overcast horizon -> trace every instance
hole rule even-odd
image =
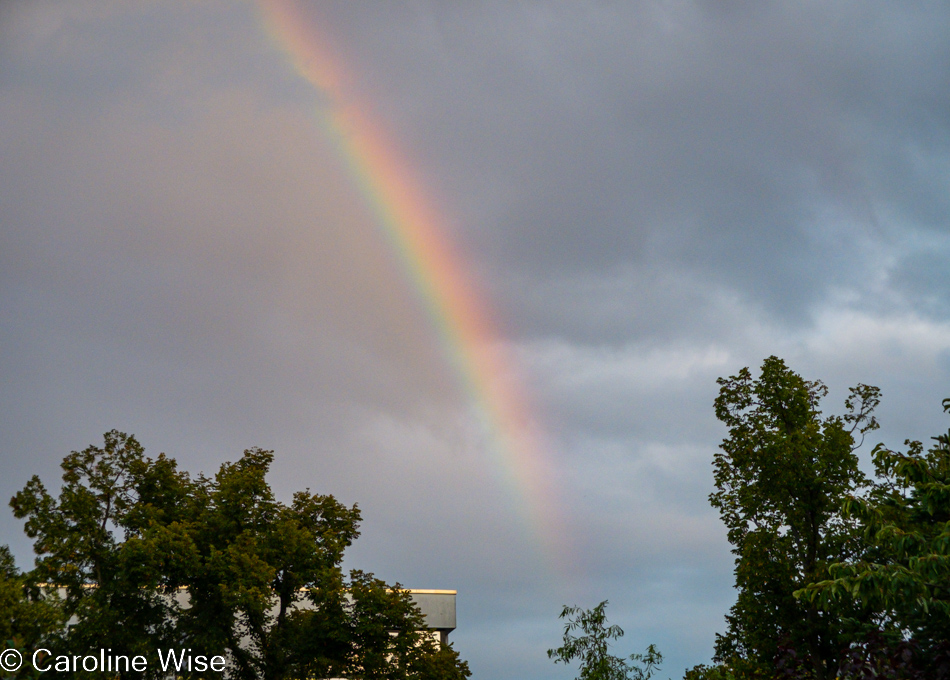
[[[950,389],[950,5],[938,2],[771,2],[648,0],[621,3],[513,2],[297,2],[305,30],[319,30],[430,201],[511,354],[549,446],[544,455],[568,556],[551,557],[522,515],[531,499],[509,478],[421,300],[317,114],[333,104],[300,75],[254,2],[7,1],[0,6],[0,493],[4,503],[35,473],[55,488],[61,459],[115,429],[135,434],[150,456],[165,451],[189,471],[211,473],[252,446],[276,450],[270,481],[283,501],[304,487],[362,508],[362,532],[344,563],[408,587],[458,590],[458,628],[450,637],[478,680],[573,678],[577,668],[553,665],[544,653],[562,641],[561,605],[592,606],[609,599],[608,618],[627,632],[614,649],[625,656],[654,642],[666,658],[658,677],[682,678],[684,668],[707,662],[734,596],[730,547],[708,495],[713,489],[711,462],[725,431],[712,412],[718,379],[777,354],[803,376],[829,385],[824,412],[841,413],[848,387],[863,382],[881,387],[880,429],[859,450],[866,470],[873,444],[929,439],[950,425],[940,406]],[[31,543],[4,504],[0,534],[24,569],[32,565]]]

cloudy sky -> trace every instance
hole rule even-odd
[[[136,434],[152,455],[165,451],[192,472],[212,472],[253,445],[277,450],[271,481],[283,499],[304,486],[361,506],[365,523],[346,563],[410,587],[458,589],[459,622],[452,639],[478,679],[570,678],[573,670],[553,666],[543,652],[560,641],[559,607],[610,600],[609,617],[628,631],[616,651],[627,654],[655,642],[667,657],[663,678],[707,660],[733,598],[729,544],[709,503],[712,457],[724,432],[713,416],[716,380],[775,353],[808,378],[829,383],[828,412],[839,412],[847,387],[861,381],[883,388],[880,439],[893,446],[947,429],[939,399],[950,395],[950,12],[944,2],[672,0],[613,2],[316,2],[297,5],[298,28],[346,70],[350,91],[439,216],[438,231],[456,251],[473,295],[485,305],[546,446],[536,457],[549,481],[540,506],[510,465],[519,452],[496,446],[478,394],[454,366],[433,318],[323,122],[338,101],[302,76],[261,5],[225,0],[196,3],[3,0],[0,17],[0,497],[9,498],[35,472],[55,487],[59,459],[115,428]],[[9,511],[0,515],[0,537],[28,567],[32,548]],[[555,510],[559,552],[547,545],[530,519],[530,504]]]

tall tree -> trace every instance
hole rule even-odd
[[[115,654],[155,656],[158,649],[192,649],[196,654],[225,656],[229,662],[227,676],[236,680],[349,677],[431,680],[463,680],[470,671],[451,646],[440,648],[424,630],[424,622],[407,591],[358,571],[345,575],[340,567],[344,551],[359,535],[360,510],[340,504],[331,496],[298,491],[289,505],[276,500],[266,478],[274,453],[250,448],[238,462],[224,464],[213,478],[188,476],[165,454],[150,460],[134,437],[115,431],[106,434],[104,446],[71,453],[63,462],[63,485],[58,497],[51,495],[37,476],[10,501],[17,517],[26,518],[26,533],[36,540],[37,566],[28,576],[32,583],[56,584],[63,593],[61,613],[73,623],[50,644],[56,653],[86,653],[91,649],[111,649]],[[152,677],[162,675],[157,664],[148,665]],[[181,677],[202,675],[197,671],[177,673]]]
[[[169,527],[187,514],[191,481],[176,471],[174,463],[163,456],[156,461],[148,461],[135,438],[113,431],[106,434],[103,448],[93,446],[70,454],[62,461],[62,485],[58,498],[52,496],[37,475],[10,501],[16,517],[26,519],[25,531],[33,540],[38,562],[28,577],[33,584],[54,584],[61,593],[64,618],[73,620],[68,632],[64,629],[52,646],[66,650],[112,649],[118,654],[133,656],[174,645],[177,641],[171,626],[174,620],[175,600],[162,595],[172,590],[165,567],[182,561],[168,545]]]
[[[880,400],[877,388],[861,385],[851,389],[844,416],[822,417],[819,406],[828,389],[819,381],[806,381],[775,356],[766,359],[756,380],[746,367],[737,375],[717,380],[721,390],[715,402],[716,417],[730,429],[714,459],[715,492],[710,495],[711,504],[719,510],[734,549],[737,601],[727,616],[727,632],[717,636],[716,659],[746,676],[767,675],[783,645],[791,647],[816,679],[833,677],[846,625],[840,618],[861,618],[856,606],[834,611],[822,610],[812,602],[796,600],[793,593],[807,584],[827,578],[829,565],[852,557],[860,549],[854,524],[841,515],[843,499],[866,485],[855,454],[855,437],[878,427],[872,412]]]
[[[865,497],[848,496],[844,504],[845,512],[859,521],[863,531],[864,549],[856,558],[830,565],[830,578],[809,585],[798,594],[805,600],[833,609],[843,602],[856,602],[873,610],[875,632],[879,632],[875,646],[889,658],[894,658],[893,650],[900,649],[907,669],[906,677],[937,678],[950,677],[950,432],[932,438],[936,443],[925,451],[921,441],[906,441],[907,451],[900,452],[878,445],[872,453],[878,479]],[[944,410],[950,412],[950,398],[943,402]],[[870,661],[866,652],[860,662],[866,664]]]

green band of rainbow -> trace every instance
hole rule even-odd
[[[380,230],[399,259],[401,267],[424,304],[433,327],[471,402],[477,407],[492,438],[494,457],[529,527],[550,558],[564,557],[564,534],[542,434],[520,380],[516,362],[512,361],[500,336],[490,321],[487,307],[475,291],[461,259],[456,255],[440,226],[441,221],[378,125],[369,118],[341,67],[327,48],[327,43],[292,0],[259,0],[269,32],[289,57],[298,73],[327,97],[329,104],[319,108],[320,121],[339,151],[363,197],[372,210]]]

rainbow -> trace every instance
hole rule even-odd
[[[463,262],[444,234],[442,220],[379,125],[372,120],[339,62],[335,60],[327,42],[293,0],[259,0],[267,31],[291,60],[297,72],[328,100],[318,110],[322,124],[334,144],[423,305],[444,350],[471,402],[476,406],[491,436],[493,453],[506,486],[513,493],[527,526],[547,555],[563,566],[565,534],[541,431],[520,381],[516,363],[508,356],[484,300],[477,295]]]

